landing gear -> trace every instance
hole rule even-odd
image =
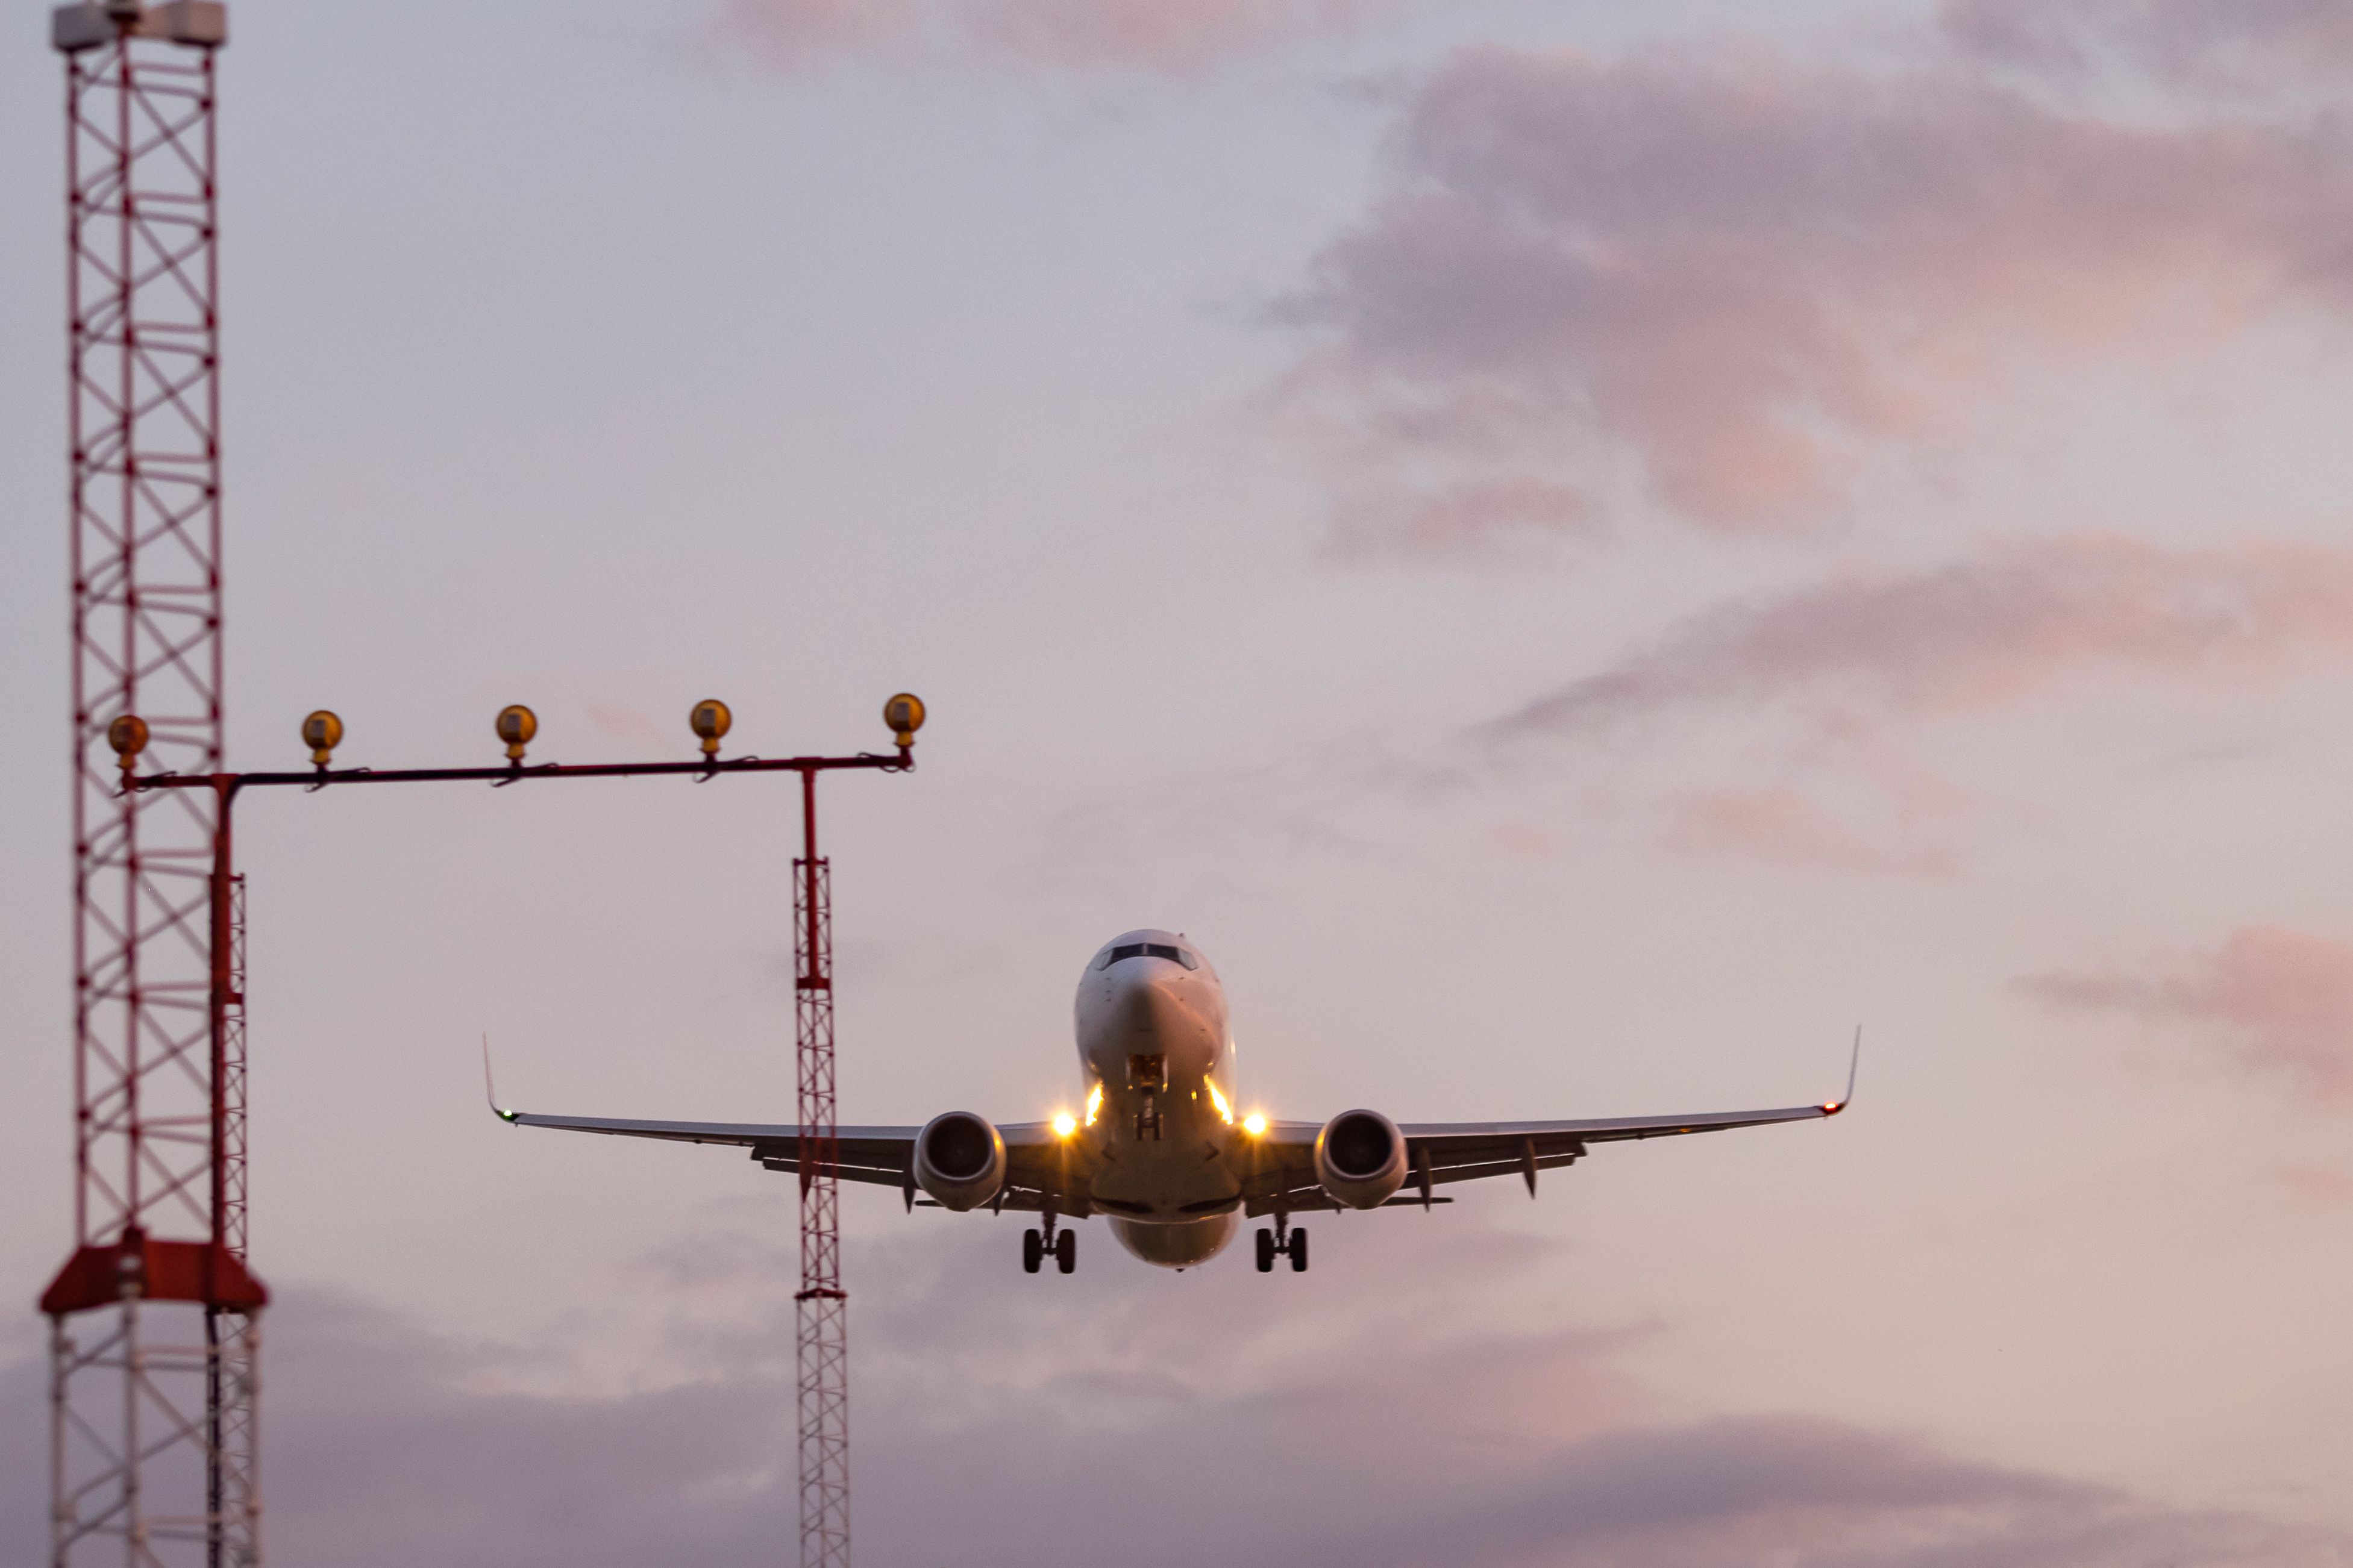
[[[1256,1266],[1259,1272],[1272,1272],[1277,1255],[1289,1257],[1293,1272],[1305,1272],[1308,1267],[1307,1233],[1303,1227],[1293,1228],[1289,1226],[1287,1215],[1278,1214],[1273,1229],[1261,1228],[1256,1235]]]
[[[1042,1228],[1027,1230],[1023,1237],[1023,1267],[1026,1273],[1039,1273],[1045,1257],[1051,1254],[1059,1272],[1068,1276],[1075,1271],[1075,1232],[1065,1228],[1057,1232],[1056,1215],[1050,1207],[1044,1214]]]

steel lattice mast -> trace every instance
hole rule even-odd
[[[59,8],[52,39],[67,58],[75,909],[75,1251],[41,1302],[52,1320],[53,1563],[246,1565],[259,1561],[253,1463],[256,1317],[267,1298],[244,1266],[241,979],[234,963],[238,911],[225,878],[217,801],[200,791],[142,795],[122,790],[109,729],[138,723],[164,767],[206,773],[222,767],[222,679],[214,51],[227,39],[224,8],[190,0],[149,8],[116,0]]]
[[[847,1302],[840,1272],[835,1045],[830,931],[829,862],[818,855],[815,773],[803,774],[804,856],[794,864],[797,1022],[797,1118],[801,1130],[799,1176],[802,1281],[797,1299],[797,1367],[801,1568],[848,1568],[849,1558]]]

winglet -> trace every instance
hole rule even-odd
[[[1853,1098],[1859,1063],[1862,1026],[1858,1025],[1854,1037],[1851,1058],[1849,1078],[1843,1096],[1836,1101],[1825,1103],[1822,1108],[1825,1116],[1835,1115],[1846,1109]]]
[[[492,1080],[490,1051],[486,1033],[482,1037],[482,1048],[486,1097],[494,1114],[510,1124],[515,1123],[519,1113],[500,1108],[497,1102]]]

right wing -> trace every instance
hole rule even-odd
[[[802,1129],[797,1125],[648,1121],[548,1115],[503,1110],[493,1106],[501,1119],[515,1125],[691,1143],[729,1145],[749,1149],[752,1158],[776,1169],[798,1170],[803,1138]],[[837,1128],[837,1173],[842,1179],[895,1185],[912,1170],[912,1151],[919,1127],[855,1126]]]

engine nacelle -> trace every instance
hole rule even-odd
[[[1004,1184],[1008,1163],[1004,1140],[991,1122],[974,1112],[952,1111],[936,1116],[923,1128],[914,1143],[914,1179],[923,1191],[943,1207],[954,1211],[967,1211],[991,1202]]]
[[[1398,1192],[1409,1174],[1406,1142],[1394,1121],[1375,1111],[1356,1110],[1336,1115],[1318,1132],[1314,1150],[1314,1168],[1324,1192],[1344,1206],[1366,1210],[1380,1205]]]

